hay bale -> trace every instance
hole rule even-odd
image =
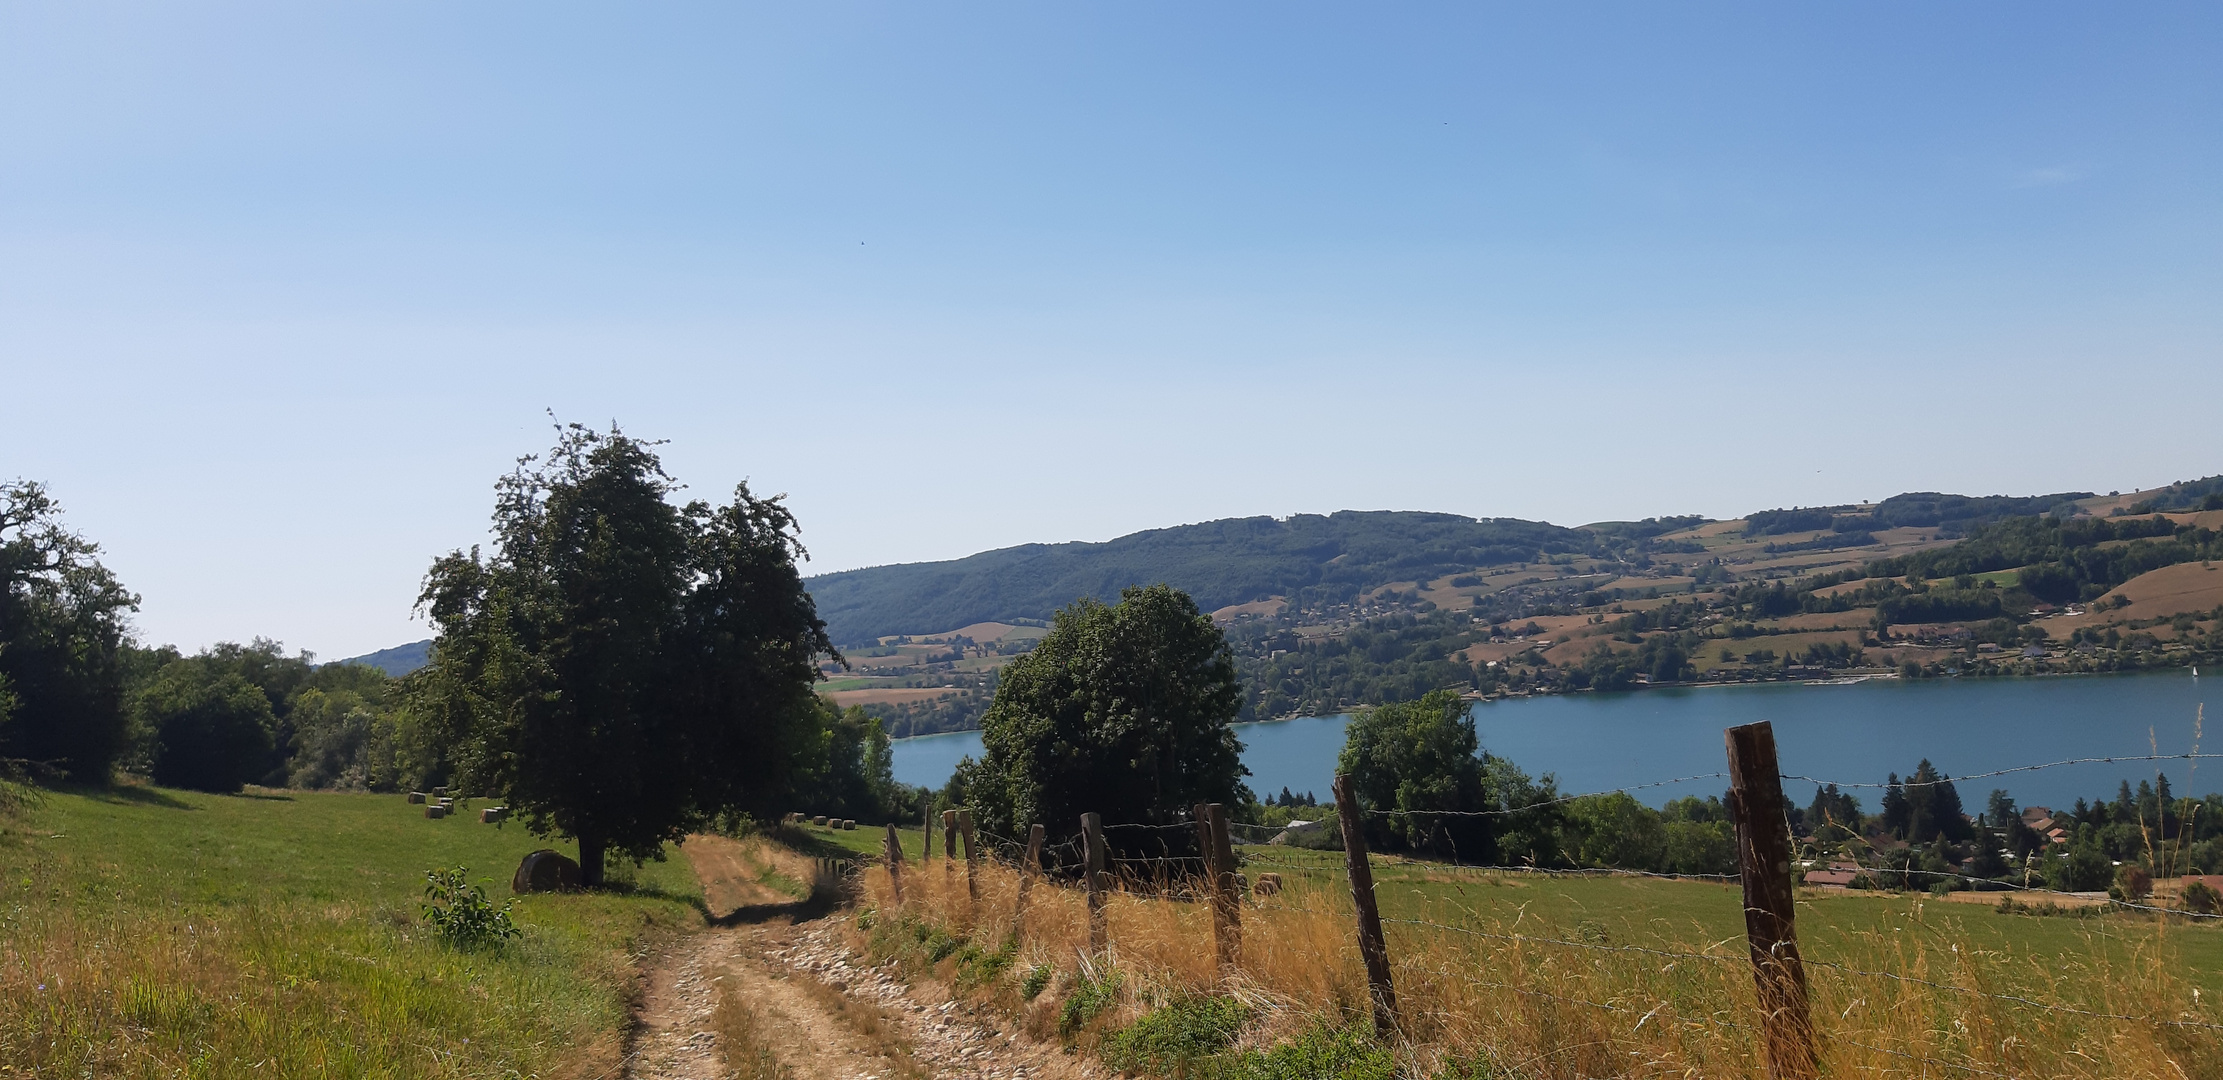
[[[424,812],[424,818],[436,820],[443,818],[448,814],[447,808],[435,803],[426,805]]]
[[[856,828],[856,821],[853,819],[844,819],[842,823],[842,829],[846,831],[854,831]]]
[[[828,817],[824,815],[815,815],[812,819],[812,825],[822,827],[827,825],[828,821]]]
[[[1262,872],[1252,887],[1255,896],[1262,898],[1278,895],[1282,889],[1282,876],[1275,872]]]
[[[423,804],[427,802],[426,794],[423,792],[412,791],[407,794],[406,801],[409,804]]]
[[[551,849],[543,849],[532,852],[523,858],[513,878],[513,892],[520,893],[576,890],[581,887],[580,869],[576,862]]]
[[[481,823],[498,823],[504,820],[506,816],[506,807],[496,806],[483,808],[480,812],[479,819]]]

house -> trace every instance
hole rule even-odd
[[[2021,656],[2026,659],[2042,659],[2048,655],[2048,650],[2042,646],[2032,645],[2021,650]]]
[[[1808,887],[1830,889],[1848,889],[1856,878],[1857,871],[1850,869],[1811,870],[1805,875],[1804,882]]]

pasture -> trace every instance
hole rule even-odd
[[[435,940],[420,912],[427,869],[463,866],[497,904],[510,895],[509,878],[524,853],[548,846],[516,825],[481,825],[474,814],[429,821],[398,795],[258,791],[229,797],[131,786],[53,794],[0,825],[0,1057],[21,1075],[125,1077],[323,1077],[596,1076],[618,1063],[638,953],[659,937],[699,923],[699,889],[684,856],[618,871],[610,892],[522,897],[514,914],[524,936],[496,949],[462,953]]]

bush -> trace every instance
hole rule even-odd
[[[2202,914],[2214,914],[2223,913],[2223,894],[2203,881],[2193,881],[2185,887],[2180,897],[2180,906],[2185,910]]]
[[[1179,998],[1152,1011],[1106,1040],[1101,1054],[1106,1065],[1117,1071],[1184,1078],[1206,1070],[1206,1060],[1221,1053],[1232,1043],[1251,1014],[1249,1009],[1234,999],[1198,995]]]
[[[1058,1028],[1061,1036],[1070,1037],[1078,1032],[1092,1020],[1115,1003],[1120,980],[1117,971],[1108,971],[1095,979],[1084,974],[1078,981],[1061,1009]]]
[[[1342,1080],[1394,1080],[1399,1074],[1394,1055],[1357,1028],[1332,1029],[1323,1026],[1311,1029],[1293,1041],[1265,1051],[1252,1051],[1241,1056],[1227,1075],[1248,1080],[1312,1080],[1329,1076]]]
[[[497,947],[510,938],[522,936],[509,915],[517,900],[513,896],[498,907],[489,902],[482,886],[466,882],[467,868],[458,868],[428,871],[425,893],[430,900],[423,908],[424,917],[444,943],[459,949],[470,950]]]
[[[2127,863],[2116,869],[2114,881],[2110,891],[2114,899],[2136,902],[2146,898],[2152,894],[2152,877],[2145,868]]]

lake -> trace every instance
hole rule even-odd
[[[1564,792],[1599,791],[1726,771],[1723,728],[1763,720],[1774,722],[1783,772],[1830,780],[1881,783],[1891,771],[1905,776],[1926,756],[1943,771],[1958,776],[2073,758],[2187,753],[2193,750],[2195,717],[2205,686],[2217,683],[2181,670],[2130,675],[1979,680],[1871,680],[1845,685],[1786,683],[1511,699],[1481,704],[1474,711],[1483,746],[1532,774],[1555,773]],[[1326,800],[1348,716],[1330,716],[1238,725],[1249,784],[1264,798],[1285,787]],[[2007,788],[2022,805],[2068,806],[2078,798],[2112,797],[2120,780],[2152,779],[2158,763],[2180,795],[2223,789],[2223,761],[2179,762],[2091,763],[1973,781],[1960,790],[1964,804],[1975,813],[1993,787]],[[976,731],[909,738],[894,743],[894,773],[905,783],[941,786],[962,757],[981,753]],[[1727,781],[1709,779],[1631,792],[1653,806],[1685,794],[1719,794]],[[1786,781],[1787,794],[1802,806],[1811,798],[1812,784]],[[1878,791],[1854,791],[1868,812],[1879,809]]]

